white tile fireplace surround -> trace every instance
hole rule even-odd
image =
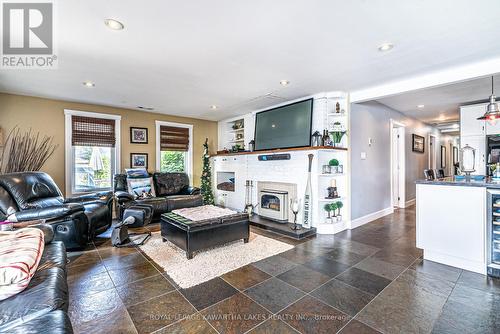
[[[293,214],[289,204],[291,199],[297,197],[297,188],[296,184],[288,183],[264,181],[257,181],[257,188],[258,200],[257,211],[259,215],[273,220],[293,222]]]

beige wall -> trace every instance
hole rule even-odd
[[[3,130],[4,136],[16,125],[23,129],[32,129],[39,132],[43,135],[53,136],[58,147],[43,169],[52,176],[60,188],[64,193],[65,187],[65,128],[64,109],[113,114],[121,115],[121,169],[130,167],[130,153],[148,153],[150,171],[155,170],[156,158],[155,146],[156,148],[155,120],[193,124],[193,157],[194,185],[199,185],[202,167],[202,145],[205,139],[209,137],[209,146],[212,152],[216,151],[217,139],[217,122],[201,120],[133,110],[70,102],[0,93],[0,126]],[[130,126],[148,128],[148,144],[130,144]]]

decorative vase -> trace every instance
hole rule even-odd
[[[329,165],[323,165],[322,172],[323,170],[323,174],[330,174],[332,173],[331,166]]]

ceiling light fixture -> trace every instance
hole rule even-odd
[[[107,27],[113,30],[122,30],[124,29],[124,25],[121,22],[114,19],[105,19],[104,22]]]
[[[281,80],[280,83],[282,86],[286,86],[290,84],[290,81],[286,80]]]
[[[421,104],[416,106],[418,107],[417,108],[421,109],[425,107],[425,105]]]
[[[378,48],[379,51],[384,52],[388,51],[392,49],[393,49],[394,45],[391,43],[385,43],[381,44]]]
[[[94,83],[90,81],[86,81],[82,83],[84,86],[90,88],[95,87],[95,83]]]
[[[211,104],[210,109],[215,110],[218,108],[216,105],[212,105]]]
[[[479,120],[484,120],[488,121],[491,125],[495,125],[498,118],[499,120],[500,118],[500,111],[498,103],[496,101],[496,97],[494,94],[494,78],[492,75],[491,80],[491,94],[489,99],[490,101],[486,108],[486,110],[485,114],[481,117],[477,118]]]

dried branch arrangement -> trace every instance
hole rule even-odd
[[[9,132],[0,156],[0,173],[6,173],[32,171],[39,171],[48,159],[52,156],[58,145],[53,143],[53,137],[45,136],[42,137],[39,132],[36,133],[32,132],[31,128],[27,131],[22,132],[20,128],[16,126]]]

